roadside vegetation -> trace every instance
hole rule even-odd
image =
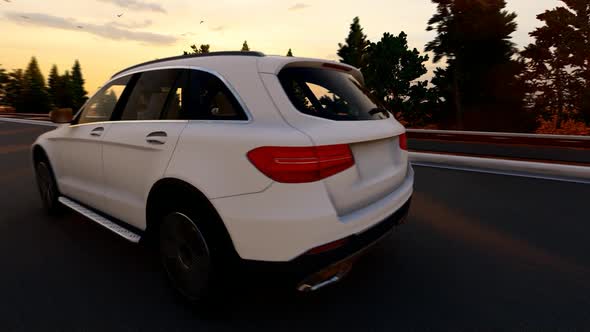
[[[541,13],[537,16],[542,25],[530,33],[534,42],[519,50],[511,40],[511,35],[518,29],[516,22],[517,14],[506,10],[506,0],[432,0],[437,6],[437,10],[425,26],[427,30],[436,32],[436,37],[426,45],[423,52],[409,46],[410,37],[403,31],[394,33],[384,32],[379,40],[370,41],[364,33],[358,16],[353,19],[343,43],[338,45],[337,54],[340,61],[359,68],[364,74],[367,88],[407,127],[470,130],[551,133],[588,135],[590,131],[590,3],[586,0],[561,0],[560,6]],[[16,69],[8,72],[0,67],[0,105],[21,112],[44,113],[55,107],[79,108],[87,98],[80,64],[77,60],[71,69],[60,74],[57,67],[53,66],[46,83],[34,56],[26,69]],[[211,44],[193,44],[184,55],[212,52]],[[426,65],[431,59],[438,67],[429,76]],[[240,50],[248,52],[252,48],[244,41]],[[289,49],[286,55],[293,56],[296,51]]]

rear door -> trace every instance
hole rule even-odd
[[[320,67],[292,67],[283,69],[278,76],[263,74],[263,80],[284,117],[292,125],[309,136],[315,145],[349,144],[356,162],[353,168],[324,180],[338,214],[342,216],[369,205],[393,192],[406,178],[408,163],[408,152],[400,148],[400,136],[405,134],[405,128],[395,120],[391,113],[385,110],[344,67],[340,69],[336,66]]]
[[[145,229],[145,218],[146,200],[152,185],[162,177],[170,160],[181,133],[188,123],[187,119],[184,115],[187,107],[185,98],[188,92],[188,74],[185,69],[164,69],[145,72],[140,74],[126,103],[120,110],[103,139],[103,162],[105,187],[107,191],[105,212],[140,229]]]

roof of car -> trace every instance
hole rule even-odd
[[[349,65],[329,60],[310,58],[279,56],[268,56],[261,52],[243,51],[225,51],[223,52],[212,52],[204,54],[193,54],[176,56],[154,60],[134,65],[118,72],[111,77],[113,78],[134,72],[151,69],[156,69],[161,67],[180,66],[202,66],[205,68],[213,66],[227,70],[231,68],[238,68],[242,65],[252,64],[252,61],[257,64],[259,72],[277,74],[284,66],[293,65],[315,66],[319,64],[331,63],[336,66],[351,72],[356,78],[362,81],[362,75],[358,69]]]
[[[213,52],[197,54],[187,54],[176,56],[153,60],[134,65],[124,69],[114,74],[112,77],[113,78],[123,73],[145,66],[166,62],[177,60],[184,60],[188,59],[208,57],[221,56],[245,56],[264,57],[265,55],[264,53],[252,51],[224,51],[220,52]]]

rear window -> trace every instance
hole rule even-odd
[[[391,115],[381,106],[375,100],[370,94],[352,75],[338,71],[315,68],[285,68],[278,75],[283,88],[296,109],[305,114],[322,118],[339,121],[379,120],[387,118]]]

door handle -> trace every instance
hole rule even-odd
[[[153,132],[147,135],[146,137],[146,141],[150,144],[158,145],[162,145],[166,143],[167,133],[162,131],[156,131],[158,132]]]
[[[90,133],[91,136],[97,137],[101,136],[104,131],[104,127],[96,127],[98,128],[94,128]]]

